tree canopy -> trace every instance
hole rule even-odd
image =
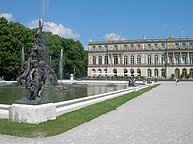
[[[8,22],[4,17],[0,18],[0,76],[5,76],[3,77],[7,80],[15,79],[18,76],[22,61],[21,50],[22,52],[22,47],[23,47],[25,51],[25,55],[27,56],[27,51],[32,47],[32,43],[36,40],[35,35],[37,29],[30,29],[17,22]],[[72,39],[66,39],[61,37],[57,35],[54,35],[50,32],[45,32],[45,43],[47,47],[48,51],[48,53],[51,57],[51,67],[53,68],[57,75],[58,75],[59,69],[60,55],[60,51],[62,48],[64,53],[63,60],[63,70],[64,68],[63,78],[69,78],[69,74],[75,72],[75,76],[78,77],[82,77],[86,76],[87,72],[87,53],[84,49],[80,41],[75,41]]]

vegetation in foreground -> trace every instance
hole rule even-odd
[[[55,120],[42,123],[37,125],[33,124],[27,124],[11,122],[11,121],[3,119],[0,119],[0,133],[2,134],[19,136],[24,137],[44,137],[56,135],[63,133],[81,124],[89,121],[97,117],[110,111],[114,110],[121,105],[134,98],[152,89],[153,88],[158,86],[160,84],[158,84],[151,87],[145,88],[136,92],[134,92],[118,97],[102,102],[89,106],[86,107],[63,115],[59,117]]]

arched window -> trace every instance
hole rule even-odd
[[[158,63],[158,55],[155,55],[154,58],[154,64],[157,65]]]
[[[130,69],[131,76],[134,76],[134,69]]]
[[[94,69],[92,69],[93,73],[97,71]]]
[[[134,65],[134,56],[132,54],[130,60],[131,65]]]
[[[106,54],[105,59],[105,64],[108,64],[108,56]]]
[[[124,65],[127,65],[128,63],[128,57],[126,56],[124,56]]]
[[[147,69],[147,76],[150,77],[152,76],[151,69]]]
[[[189,55],[190,63],[191,64],[193,64],[193,55],[192,51]]]
[[[102,71],[101,69],[100,69],[98,69],[98,73],[100,73],[101,75]]]
[[[151,65],[152,61],[151,60],[151,55],[148,55],[147,64],[150,65]]]
[[[174,61],[176,62],[174,62],[177,66],[180,62],[180,54],[179,53],[175,53],[174,56]]]
[[[92,69],[93,77],[97,76],[96,75],[95,72],[96,74],[96,70],[94,69]]]
[[[114,76],[117,76],[117,69],[114,68],[113,70]]]
[[[161,64],[165,64],[165,55],[162,55],[161,58]]]
[[[141,63],[141,56],[139,54],[137,57],[137,64],[140,65]]]
[[[96,58],[97,57],[93,56],[93,65],[96,65]]]
[[[102,63],[102,56],[99,56],[98,60],[98,64],[101,65]]]
[[[125,67],[124,72],[124,76],[127,76],[128,71]]]
[[[165,77],[165,69],[161,69],[161,76],[164,77]]]
[[[182,64],[187,64],[187,53],[182,53]]]
[[[138,73],[140,77],[141,75],[141,70],[139,69],[137,69],[137,73]]]
[[[193,68],[191,68],[189,74],[190,74],[190,78],[193,78]]]
[[[158,77],[158,69],[154,69],[154,77]]]
[[[180,71],[177,67],[175,70],[175,77],[178,78],[180,77]]]
[[[118,55],[116,55],[118,54],[114,55],[114,63],[115,65],[118,64]]]
[[[186,78],[187,74],[187,69],[184,68],[182,71],[182,78]]]

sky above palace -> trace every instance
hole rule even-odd
[[[10,21],[23,23],[26,27],[33,28],[38,27],[38,19],[44,19],[44,31],[50,31],[54,34],[57,34],[65,38],[71,38],[75,40],[79,40],[87,50],[88,40],[99,41],[107,41],[111,39],[116,40],[120,38],[127,40],[128,39],[140,39],[144,35],[146,39],[157,38],[165,39],[171,33],[175,38],[182,37],[193,37],[193,0],[0,0],[0,17],[4,16]]]

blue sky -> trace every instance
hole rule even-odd
[[[166,38],[170,33],[175,37],[193,37],[193,0],[54,0],[0,0],[0,16],[6,16],[10,21],[19,22],[29,28],[37,27],[37,20],[43,18],[45,22],[44,30],[52,32],[66,38],[72,38],[76,40],[80,40],[84,46],[88,46],[88,40],[98,41],[109,40],[110,38],[117,39],[121,37],[124,39],[140,39],[143,35],[147,38]]]

